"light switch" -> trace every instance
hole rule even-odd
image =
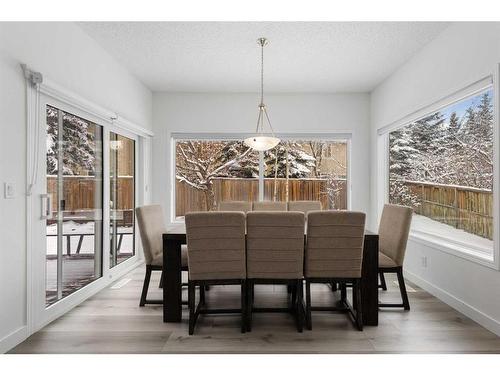
[[[4,195],[5,199],[13,199],[15,196],[15,184],[13,183],[5,182],[4,185]]]

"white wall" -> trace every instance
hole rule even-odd
[[[236,94],[154,93],[153,100],[153,130],[155,134],[153,141],[153,201],[167,206],[170,201],[171,174],[169,157],[171,133],[180,132],[228,132],[233,133],[254,131],[257,118],[258,95],[245,93]],[[269,113],[275,132],[292,133],[322,132],[327,133],[352,133],[352,179],[352,209],[367,211],[369,207],[369,96],[364,94],[277,94],[266,96]]]
[[[377,198],[380,172],[377,168],[378,164],[376,146],[378,138],[377,130],[476,81],[495,72],[495,68],[500,61],[500,23],[461,23],[452,25],[374,90],[371,96],[371,132],[372,156],[372,213],[377,212],[383,202]],[[428,290],[500,335],[500,272],[443,252],[427,245],[410,240],[405,263],[405,267],[409,277]],[[421,266],[421,256],[427,256],[427,269]],[[370,223],[374,228],[376,220]]]
[[[115,61],[76,25],[69,23],[0,23],[0,112],[2,116],[0,136],[0,172],[2,187],[0,202],[0,294],[2,300],[0,310],[0,353],[18,342],[25,332],[26,320],[26,218],[25,212],[26,168],[26,95],[25,82],[19,63],[25,63],[32,68],[41,72],[52,81],[148,129],[152,129],[152,96],[150,91]],[[15,199],[3,199],[3,181],[15,183],[17,190]]]

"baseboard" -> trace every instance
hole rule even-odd
[[[27,326],[22,326],[4,337],[0,339],[0,353],[5,353],[19,344],[24,341],[27,337]]]
[[[500,336],[500,322],[491,317],[470,305],[444,290],[412,273],[405,270],[404,273],[404,277],[455,309],[498,336]]]

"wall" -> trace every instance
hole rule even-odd
[[[153,130],[155,134],[153,141],[153,200],[170,210],[171,178],[170,161],[171,145],[171,133],[178,132],[206,132],[233,133],[254,131],[258,113],[257,109],[258,95],[245,93],[233,94],[155,93],[153,97]],[[352,208],[356,210],[368,211],[369,207],[369,98],[368,94],[276,94],[267,96],[266,102],[275,132],[296,133],[320,132],[325,133],[352,133],[351,179],[352,185]]]
[[[0,198],[0,295],[2,299],[0,311],[0,352],[5,351],[20,340],[26,332],[26,208],[24,192],[26,188],[26,95],[25,82],[19,63],[25,63],[32,68],[41,72],[52,81],[148,129],[152,127],[151,114],[152,96],[149,90],[123,68],[77,26],[70,23],[0,23],[0,112],[2,116],[0,138],[0,173],[3,191],[3,182],[15,182],[16,192],[14,199],[4,199],[2,190]]]
[[[497,65],[500,61],[500,23],[456,23],[448,28],[372,92],[371,99],[371,154],[372,212],[378,212],[383,202],[378,191],[381,159],[378,158],[376,146],[378,141],[377,130],[476,81],[494,73]],[[410,240],[405,261],[405,267],[409,277],[423,287],[493,331],[500,335],[500,300],[497,295],[500,288],[500,275],[498,271],[441,251],[426,244]],[[421,256],[427,256],[427,269],[421,266]],[[376,215],[372,215],[371,227],[376,228]]]

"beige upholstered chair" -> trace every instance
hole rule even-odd
[[[146,272],[140,302],[140,307],[146,304],[162,304],[163,300],[146,300],[152,271],[162,271],[163,268],[163,241],[162,236],[166,229],[164,222],[163,211],[161,205],[149,205],[136,208],[136,214],[146,265]],[[182,246],[181,261],[182,270],[187,272],[187,246]],[[162,287],[163,273],[162,273],[160,287]]]
[[[381,282],[380,286],[383,290],[387,290],[384,273],[396,273],[398,278],[398,282],[403,303],[402,304],[380,303],[378,307],[402,307],[406,310],[410,309],[409,301],[403,276],[403,264],[412,218],[412,209],[409,207],[391,204],[386,204],[383,209],[381,220],[379,226],[379,274]]]
[[[304,240],[304,215],[300,212],[254,212],[247,213],[247,274],[248,296],[248,329],[251,330],[251,321],[253,306],[254,284],[281,284],[292,285],[293,295],[289,311],[295,314],[297,322],[297,328],[301,333],[303,324],[303,300],[302,295]],[[275,309],[269,309],[266,311],[278,311]],[[257,309],[261,311],[266,309]]]
[[[311,283],[341,283],[341,301],[354,319],[359,330],[363,330],[361,298],[361,278],[365,220],[365,214],[360,212],[336,211],[313,211],[308,213],[307,242],[305,253],[306,303],[306,324],[308,329],[312,329],[311,311],[316,309],[311,304]],[[354,308],[350,307],[347,299],[345,283],[352,283],[353,289]]]
[[[285,202],[263,201],[259,202],[253,202],[253,211],[287,211],[287,203]]]
[[[246,201],[223,201],[219,203],[218,211],[239,211],[247,213],[247,212],[252,211],[252,202]]]
[[[291,201],[289,202],[288,203],[288,211],[300,211],[304,213],[306,219],[307,221],[307,216],[308,212],[313,211],[317,211],[322,209],[320,201]]]
[[[196,212],[186,214],[185,218],[188,249],[189,281],[188,286],[189,324],[189,335],[193,334],[195,325],[200,312],[218,313],[240,312],[242,319],[241,330],[245,333],[246,319],[246,259],[245,236],[245,214],[241,212]],[[241,309],[234,310],[224,309],[216,310],[200,309],[204,304],[204,288],[208,285],[241,285]],[[195,290],[198,285],[200,289],[200,302],[195,309]]]

